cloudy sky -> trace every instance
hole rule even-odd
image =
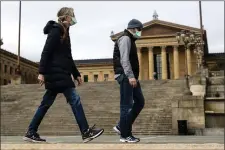
[[[199,22],[199,10],[198,1],[157,1],[159,2],[153,1],[126,1],[122,2],[116,1],[95,1],[90,2],[86,1],[83,2],[79,1],[34,1],[36,2],[28,1],[22,1],[22,17],[21,40],[21,56],[34,61],[39,61],[42,50],[47,36],[43,34],[43,28],[46,24],[48,20],[56,20],[57,11],[62,7],[66,6],[74,8],[78,23],[70,29],[73,57],[75,59],[85,59],[108,58],[112,58],[113,43],[110,39],[110,33],[112,30],[116,33],[125,29],[130,19],[136,18],[143,22],[146,22],[152,20],[152,16],[155,9],[159,15],[159,19],[162,20],[195,27],[200,27]],[[220,1],[205,1],[202,2],[203,20],[204,27],[207,31],[209,51],[212,52],[224,52],[224,2]],[[15,1],[9,2],[5,1],[1,3],[1,37],[4,43],[3,48],[14,53],[17,53],[18,41],[18,34],[19,2]]]

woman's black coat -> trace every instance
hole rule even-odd
[[[73,60],[71,53],[71,46],[69,34],[69,28],[68,31],[68,36],[63,40],[62,41],[62,36],[64,32],[63,27],[59,24],[53,21],[49,21],[45,27],[44,28],[44,34],[48,34],[48,36],[42,53],[40,63],[39,70],[39,74],[43,74],[45,78],[45,88],[54,91],[58,92],[62,92],[66,89],[75,87],[75,85],[73,81],[72,82],[71,74],[73,75],[74,79],[78,79],[76,78],[81,75],[80,74]]]

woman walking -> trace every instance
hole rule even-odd
[[[80,100],[80,96],[76,93],[75,87],[74,80],[77,80],[79,86],[82,82],[81,76],[73,60],[71,52],[71,46],[69,32],[70,27],[76,24],[76,20],[73,8],[64,7],[59,10],[57,16],[58,18],[58,22],[53,21],[49,21],[44,28],[44,34],[48,34],[48,35],[41,57],[39,69],[39,74],[38,79],[41,85],[44,84],[46,89],[46,93],[44,94],[43,99],[34,116],[29,126],[27,133],[23,139],[27,141],[36,142],[45,142],[46,140],[41,138],[37,132],[39,126],[46,113],[53,103],[58,93],[63,93],[71,107],[74,115],[79,127],[82,136],[83,142],[87,142],[101,135],[104,131],[104,129],[96,129],[94,126],[90,128],[86,119],[84,111]]]

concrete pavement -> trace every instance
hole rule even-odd
[[[95,149],[104,150],[102,149],[113,150],[125,149],[134,150],[146,150],[161,149],[165,150],[172,149],[198,149],[211,150],[215,149],[222,150],[224,149],[224,136],[138,136],[141,138],[141,142],[137,144],[125,144],[119,142],[119,136],[107,136],[103,135],[98,138],[88,143],[83,144],[80,136],[43,136],[43,138],[46,138],[49,143],[36,144],[28,143],[23,141],[21,136],[1,136],[1,150],[20,150],[24,149],[29,150],[54,150],[70,150],[74,149],[79,150],[85,150],[83,149],[90,150]]]

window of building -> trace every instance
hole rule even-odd
[[[13,73],[13,69],[10,65],[10,75],[14,74]]]
[[[84,82],[88,82],[88,75],[84,75],[83,78],[84,78]]]
[[[97,82],[98,78],[98,75],[94,75],[94,82]]]
[[[4,65],[4,73],[7,73],[7,65]]]
[[[8,84],[11,84],[11,80],[8,80]]]
[[[4,79],[4,85],[7,85],[7,81],[8,80]]]
[[[104,81],[108,81],[108,79],[109,75],[108,74],[104,74]]]

